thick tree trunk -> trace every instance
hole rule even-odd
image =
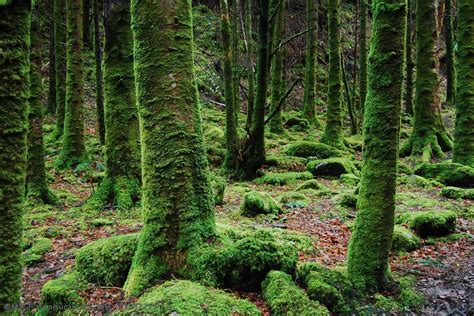
[[[105,130],[104,107],[103,84],[102,69],[102,39],[100,35],[99,13],[99,9],[98,0],[92,0],[93,17],[94,39],[95,68],[96,101],[97,124],[99,140],[101,144],[105,144]]]
[[[454,54],[453,31],[452,33],[453,25],[453,19],[452,0],[445,0],[445,13],[444,30],[446,50],[446,65],[445,63],[446,71],[446,99],[448,107],[453,107],[455,103],[455,78],[456,78],[454,62],[455,61]]]
[[[406,41],[406,67],[405,90],[405,113],[406,113],[412,116],[414,115],[413,97],[414,87],[413,77],[415,64],[413,58],[414,27],[413,10],[415,4],[415,0],[407,0],[407,29],[405,41]]]
[[[58,167],[70,167],[87,160],[87,155],[84,142],[84,120],[83,116],[84,98],[83,66],[84,60],[83,44],[82,15],[83,10],[82,5],[82,0],[71,0],[66,2],[67,22],[67,38],[66,53],[67,57],[66,76],[66,102],[65,107],[64,130],[62,141],[62,146],[61,155],[58,161]]]
[[[454,162],[465,164],[474,168],[474,2],[467,0],[458,0],[458,31],[456,67],[457,69],[456,94],[456,120],[454,150]]]
[[[54,0],[54,36],[55,58],[56,88],[56,127],[55,134],[56,138],[61,137],[64,131],[65,102],[66,96],[66,35],[65,0]]]
[[[232,26],[231,28],[232,32],[232,51],[233,91],[234,102],[233,103],[234,109],[235,123],[237,127],[239,125],[238,116],[241,107],[240,102],[240,81],[239,60],[240,52],[239,23],[239,0],[232,0],[232,16],[231,14],[232,22],[231,20]]]
[[[6,304],[19,304],[22,272],[22,255],[21,241],[23,226],[22,219],[27,159],[27,113],[29,89],[28,85],[29,57],[30,1],[26,0],[13,0],[10,4],[0,6],[0,45],[1,49],[0,70],[0,200],[0,313],[7,308]]]
[[[93,7],[93,5],[91,2],[95,0],[82,0],[83,2],[83,13],[82,17],[83,21],[83,41],[85,46],[89,48],[90,46],[91,48],[91,3]]]
[[[274,33],[272,39],[273,42],[272,49],[275,53],[272,60],[272,73],[271,77],[272,81],[271,85],[272,87],[272,91],[270,107],[270,113],[276,111],[275,115],[271,119],[269,123],[270,131],[274,133],[280,133],[283,131],[282,124],[282,115],[281,117],[282,110],[279,106],[281,98],[282,98],[285,92],[283,90],[285,86],[284,81],[284,48],[279,46],[283,40],[284,34],[284,11],[285,5],[283,0],[277,8],[278,11],[275,14],[275,22]]]
[[[406,0],[374,0],[373,5],[374,10],[373,25],[369,63],[369,84],[365,110],[364,131],[364,142],[363,165],[355,228],[349,245],[348,258],[348,275],[353,284],[358,288],[371,293],[387,289],[391,280],[388,264],[389,251],[391,247],[394,220],[396,182],[402,94],[404,53],[404,40],[406,24]]]
[[[254,46],[253,33],[252,4],[252,0],[245,0],[245,24],[246,28],[245,32],[247,45],[247,58],[246,63],[247,69],[248,91],[247,106],[247,110],[246,129],[249,131],[252,125],[253,109],[254,104],[255,100],[255,84],[254,61]]]
[[[150,1],[132,0],[132,28],[135,42],[134,47],[135,69],[142,145],[143,207],[144,225],[130,271],[124,288],[128,295],[136,295],[173,273],[177,274],[186,265],[186,256],[189,249],[199,245],[214,235],[215,225],[201,125],[200,110],[194,72],[191,0]]]
[[[340,21],[340,14],[341,0],[335,0],[328,3],[329,43],[329,63],[328,86],[328,105],[326,115],[326,124],[324,133],[321,139],[321,142],[334,147],[343,147],[342,112],[342,84],[341,61],[341,44]]]

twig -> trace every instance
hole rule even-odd
[[[291,93],[295,87],[301,80],[302,79],[298,78],[293,83],[290,88],[286,91],[285,95],[281,98],[277,107],[267,118],[264,123],[264,125],[268,124],[269,122],[276,114],[278,112],[282,109],[284,102],[288,97]]]

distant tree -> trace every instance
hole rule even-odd
[[[414,25],[414,20],[413,9],[415,4],[415,0],[407,0],[407,29],[405,41],[406,41],[406,67],[405,90],[405,113],[406,113],[412,116],[414,115],[413,99],[414,86],[413,77],[415,64],[413,58],[413,53],[414,31],[413,29]]]
[[[456,122],[455,131],[454,154],[453,161],[459,163],[474,167],[474,3],[469,0],[458,0],[458,20],[457,51],[456,66],[457,74],[455,103],[456,101]]]
[[[446,130],[443,123],[441,115],[439,88],[438,63],[435,57],[435,42],[438,37],[436,14],[436,5],[434,0],[428,0],[424,1],[417,1],[416,12],[416,82],[415,105],[415,116],[413,130],[409,139],[403,146],[401,150],[402,156],[411,155],[421,155],[424,162],[430,160],[432,156],[444,157],[443,151],[448,151],[452,149],[452,142],[451,137]]]
[[[406,0],[373,0],[373,30],[370,45],[370,50],[368,80],[369,84],[365,110],[363,164],[355,227],[350,241],[348,253],[348,274],[349,278],[357,288],[373,293],[389,288],[391,281],[388,263],[394,224],[395,198],[396,186],[402,92],[404,57],[404,40],[406,24]]]
[[[334,147],[343,147],[342,112],[342,87],[341,54],[341,42],[340,19],[340,14],[341,0],[328,1],[329,45],[329,63],[328,86],[328,103],[326,115],[326,124],[324,133],[321,139],[321,142]]]
[[[453,32],[453,17],[452,0],[445,0],[444,32],[446,49],[446,64],[445,62],[446,70],[446,100],[449,108],[455,105],[455,80],[456,76],[455,71],[455,65]]]
[[[360,98],[360,106],[359,110],[361,119],[364,115],[365,102],[367,93],[367,61],[368,53],[367,49],[368,29],[368,17],[369,9],[368,0],[359,0],[359,42],[360,48],[359,59],[360,92],[359,90]],[[362,122],[363,120],[359,120]]]
[[[66,95],[66,33],[65,0],[54,0],[54,38],[55,60],[56,88],[56,126],[55,135],[57,139],[62,136],[64,129],[65,103]]]
[[[0,68],[0,181],[0,231],[1,235],[0,244],[0,312],[11,313],[11,311],[6,311],[8,304],[19,304],[22,278],[22,238],[23,224],[22,219],[27,161],[27,130],[28,122],[27,115],[29,88],[28,78],[29,66],[29,37],[31,0],[14,0],[7,3],[3,2],[0,6],[0,45],[1,49]]]
[[[83,37],[84,45],[87,47],[91,47],[91,7],[93,11],[93,6],[92,1],[95,1],[93,0],[82,0],[83,2],[83,13],[82,17],[83,21]]]
[[[98,0],[92,0],[93,21],[94,39],[95,68],[96,103],[97,124],[99,140],[101,144],[105,144],[105,130],[104,107],[103,85],[102,64],[102,39],[100,30],[99,15],[100,14]]]
[[[178,273],[186,264],[186,257],[189,249],[199,245],[214,235],[215,227],[213,204],[208,178],[207,163],[205,154],[193,60],[194,48],[192,27],[191,0],[152,1],[132,0],[131,6],[136,82],[141,134],[143,190],[142,201],[144,224],[130,271],[124,288],[127,295],[136,295],[174,273]]]
[[[240,74],[239,65],[240,49],[239,18],[239,0],[231,0],[232,5],[231,18],[231,27],[232,55],[233,77],[233,92],[234,102],[233,102],[236,125],[237,126],[239,125],[238,118],[238,113],[241,107],[240,100]]]
[[[66,2],[67,22],[67,38],[66,53],[67,57],[66,76],[66,102],[65,107],[64,130],[62,140],[62,150],[58,162],[58,166],[63,167],[69,167],[87,160],[87,155],[84,140],[84,120],[83,115],[84,97],[83,65],[84,61],[82,19],[82,0],[69,0]]]
[[[48,113],[52,114],[56,112],[56,68],[55,64],[56,60],[55,55],[54,29],[54,0],[47,0],[48,18],[47,17],[48,24],[47,28],[49,37],[48,45],[49,47],[49,55],[48,76],[49,86],[48,90],[48,94],[47,109]]]
[[[253,2],[252,0],[245,0],[245,30],[244,34],[246,41],[246,61],[247,73],[248,89],[247,106],[247,110],[246,129],[250,130],[252,123],[253,111],[253,107],[255,100],[255,84],[254,61],[254,57],[255,51],[254,47],[253,32],[252,6]]]

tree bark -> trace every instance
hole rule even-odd
[[[98,132],[99,140],[101,144],[105,144],[105,130],[104,107],[103,85],[102,66],[102,39],[100,35],[99,13],[99,9],[98,0],[92,0],[93,18],[94,40],[95,68],[96,101],[97,123]]]
[[[272,91],[270,107],[270,112],[276,111],[275,115],[272,118],[269,123],[270,131],[274,133],[280,133],[283,131],[282,124],[282,109],[278,107],[281,99],[285,93],[284,88],[284,48],[279,46],[284,36],[284,7],[285,9],[284,1],[282,0],[282,3],[275,9],[279,10],[275,14],[275,22],[274,33],[272,38],[273,44],[271,49],[276,51],[276,52],[272,60],[272,70],[271,81]]]
[[[56,123],[55,138],[61,137],[64,131],[65,102],[66,94],[66,35],[65,0],[54,0],[54,34],[55,60],[56,86]]]

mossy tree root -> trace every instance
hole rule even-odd
[[[131,210],[139,199],[140,195],[140,182],[135,178],[114,178],[116,179],[104,178],[97,190],[86,203],[86,208],[92,210],[102,210],[111,204],[116,209],[120,211],[127,211]]]

